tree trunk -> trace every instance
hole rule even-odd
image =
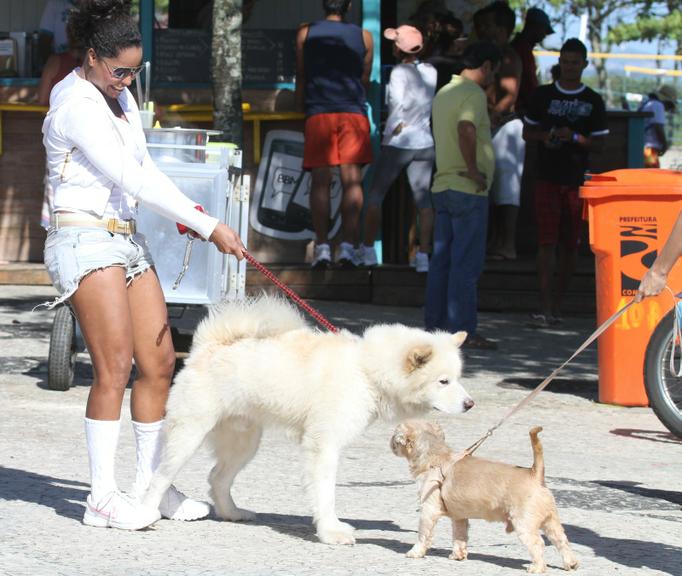
[[[227,142],[232,142],[242,149],[243,137],[242,97],[241,91],[242,73],[241,38],[242,12],[242,0],[214,0],[213,9],[212,64],[212,72],[214,107],[214,129],[222,131],[222,136],[217,139]]]
[[[611,45],[602,43],[604,23],[603,19],[596,13],[592,7],[588,7],[588,37],[593,52],[600,53],[606,53],[610,51]],[[592,62],[597,73],[598,83],[599,88],[604,96],[604,99],[608,106],[611,102],[612,98],[611,88],[606,65],[606,59],[602,58],[593,58]]]

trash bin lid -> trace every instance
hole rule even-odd
[[[650,168],[648,169],[624,169],[611,171],[600,174],[594,174],[588,175],[586,181],[580,189],[580,196],[587,199],[594,198],[603,198],[611,196],[634,195],[654,196],[667,195],[676,195],[682,196],[682,171]]]

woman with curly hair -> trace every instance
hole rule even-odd
[[[49,178],[54,190],[54,209],[45,246],[45,264],[59,296],[49,306],[68,301],[78,321],[92,360],[94,376],[86,407],[85,426],[91,481],[83,522],[91,526],[140,529],[163,517],[188,521],[208,515],[209,504],[192,500],[171,486],[158,511],[145,508],[140,501],[158,460],[161,430],[175,359],[164,296],[143,235],[136,231],[135,218],[138,201],[171,220],[180,222],[214,244],[219,251],[243,258],[245,249],[236,232],[215,218],[195,210],[195,205],[154,164],[147,151],[137,104],[128,88],[141,69],[142,52],[140,32],[130,13],[129,0],[81,0],[70,14],[71,29],[84,48],[84,62],[51,90],[50,107],[43,126]],[[119,434],[121,406],[134,359],[138,373],[131,392],[131,410],[137,450],[136,480],[131,495],[119,492],[113,470]]]

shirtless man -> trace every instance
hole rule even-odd
[[[497,45],[502,54],[502,61],[493,86],[488,89],[489,110],[494,138],[493,143],[495,158],[495,175],[491,191],[491,200],[494,207],[488,253],[488,258],[498,260],[512,260],[516,258],[516,226],[520,202],[521,181],[525,151],[525,143],[522,137],[523,124],[514,111],[520,85],[522,70],[521,58],[509,43],[515,25],[516,17],[513,11],[505,1],[496,1],[484,8],[475,20],[477,37],[490,41]]]

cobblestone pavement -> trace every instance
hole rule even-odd
[[[417,495],[404,460],[392,456],[388,444],[394,425],[377,423],[343,455],[338,480],[337,513],[356,527],[357,544],[352,547],[331,547],[316,542],[300,483],[298,447],[273,431],[267,434],[255,459],[236,481],[237,503],[258,512],[255,523],[235,524],[212,519],[191,523],[158,522],[152,529],[135,533],[86,527],[80,523],[88,487],[87,457],[84,444],[83,417],[91,370],[86,354],[79,355],[74,388],[66,392],[49,391],[46,382],[52,311],[31,312],[31,308],[53,293],[48,287],[4,286],[0,288],[0,561],[1,575],[256,575],[378,574],[383,575],[523,574],[529,563],[525,548],[499,524],[472,521],[469,560],[460,563],[449,560],[450,523],[441,519],[431,552],[419,561],[403,556],[416,539]],[[542,425],[548,485],[555,495],[566,532],[581,563],[579,573],[591,576],[682,575],[682,443],[671,436],[648,408],[627,408],[597,404],[596,352],[590,348],[526,408],[495,433],[477,454],[526,466],[532,461],[527,432],[532,425]],[[527,328],[524,316],[511,314],[481,314],[481,332],[499,341],[499,351],[468,353],[464,384],[478,404],[468,415],[432,417],[444,426],[449,443],[457,449],[471,444],[570,354],[595,326],[592,318],[570,318],[556,331]],[[314,304],[335,323],[355,330],[378,321],[421,325],[421,310],[414,308],[393,308],[318,301]],[[183,470],[175,484],[192,496],[206,497],[209,454],[200,451]],[[133,482],[134,441],[126,408],[117,465],[119,485],[126,488]],[[560,573],[560,558],[552,546],[545,551],[550,573]]]

